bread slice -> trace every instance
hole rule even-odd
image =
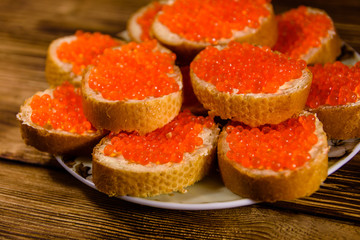
[[[277,124],[299,113],[304,109],[307,98],[309,94],[312,80],[312,75],[309,69],[305,68],[302,72],[302,76],[300,78],[291,80],[282,85],[276,93],[231,93],[220,91],[213,84],[199,78],[191,68],[190,71],[191,80],[194,92],[197,97],[204,107],[209,110],[209,115],[214,116],[218,116],[223,119],[230,119],[241,122],[253,127],[265,124]]]
[[[93,153],[92,168],[93,182],[98,190],[112,196],[124,196],[147,197],[163,194],[168,194],[174,192],[186,192],[186,187],[191,185],[200,180],[211,170],[214,165],[214,161],[216,154],[216,149],[218,134],[220,130],[215,124],[212,128],[205,128],[198,136],[203,139],[203,145],[195,148],[194,152],[183,154],[183,160],[179,163],[170,162],[163,164],[150,163],[146,165],[131,162],[124,158],[123,155],[112,157],[104,155],[104,147],[110,143],[110,138],[106,137],[95,147]]]
[[[151,13],[155,13],[155,12],[160,10],[162,3],[157,1],[153,1],[151,2],[145,6],[139,9],[133,14],[130,17],[127,23],[127,32],[131,40],[137,42],[141,42],[145,40],[152,39],[151,27],[150,23],[149,27],[148,31],[146,25],[146,30],[149,32],[144,33],[145,29],[144,28],[138,21],[139,18],[144,16],[148,11],[152,11]],[[151,14],[150,19],[147,20],[151,22],[153,16]],[[146,36],[147,37],[142,37],[142,36]]]
[[[127,99],[123,100],[109,100],[102,97],[101,93],[95,91],[89,87],[89,77],[93,68],[94,67],[90,67],[84,76],[82,83],[82,92],[84,113],[87,118],[96,128],[106,129],[114,132],[125,131],[129,132],[136,131],[142,134],[150,132],[165,125],[175,118],[180,111],[182,104],[182,76],[179,68],[174,65],[174,71],[170,76],[179,84],[179,91],[158,97],[147,97],[142,100]],[[168,50],[158,45],[159,51],[168,51]]]
[[[65,42],[69,43],[77,39],[77,35],[69,35],[71,36],[66,36],[53,40],[48,47],[45,68],[45,73],[46,79],[50,86],[53,87],[60,85],[64,82],[67,81],[79,88],[81,85],[82,74],[76,74],[72,71],[73,67],[73,64],[66,62],[61,61],[58,57],[57,50],[61,44]],[[123,44],[120,40],[116,40],[119,44]]]
[[[210,42],[204,41],[195,41],[189,40],[175,33],[171,32],[169,28],[160,22],[157,15],[152,26],[152,32],[154,37],[162,44],[177,54],[180,64],[187,64],[203,49],[207,46],[212,45]],[[222,38],[216,41],[216,45],[226,45],[231,41],[246,42],[258,45],[273,47],[277,40],[277,25],[272,5],[267,2],[266,7],[270,13],[268,17],[263,17],[259,19],[260,27],[256,29],[247,27],[243,30],[239,31],[233,30],[233,35],[229,38]],[[169,1],[168,4],[171,4],[175,1]],[[161,10],[159,14],[162,14]]]
[[[235,193],[245,198],[250,198],[257,201],[273,202],[283,200],[292,200],[310,195],[319,189],[320,185],[327,177],[328,163],[328,148],[326,135],[323,130],[321,122],[316,118],[316,128],[315,132],[318,138],[318,142],[314,145],[310,151],[311,159],[302,166],[292,170],[287,169],[276,172],[270,169],[258,169],[246,168],[240,164],[229,159],[226,155],[230,148],[226,140],[228,133],[224,130],[220,133],[218,144],[218,159],[221,175],[225,186]]]
[[[331,23],[331,27],[327,31],[328,35],[325,37],[319,37],[320,47],[310,47],[300,54],[296,54],[292,53],[293,49],[283,50],[282,42],[287,42],[292,41],[287,39],[290,33],[286,32],[282,33],[281,31],[285,31],[280,26],[278,29],[279,31],[278,42],[275,44],[274,49],[288,55],[293,58],[299,58],[305,60],[309,64],[314,64],[319,63],[323,64],[329,62],[334,62],[341,52],[341,47],[342,43],[340,38],[336,31],[332,21],[329,15],[324,11],[320,9],[310,7],[306,7],[306,10],[309,15],[316,14],[320,14],[325,16],[330,19]],[[282,20],[281,16],[290,12],[291,11],[295,12],[300,11],[305,8],[304,6],[288,11],[276,17],[280,25]],[[317,24],[314,23],[310,25]]]
[[[17,115],[17,118],[20,123],[20,128],[22,137],[26,144],[32,146],[41,151],[59,155],[87,155],[91,153],[94,146],[105,136],[106,132],[101,130],[99,130],[92,132],[85,132],[81,134],[66,131],[59,129],[54,129],[50,127],[42,127],[36,124],[31,121],[32,110],[30,103],[35,95],[41,96],[45,94],[52,95],[54,89],[46,89],[46,91],[38,92],[31,97],[25,100],[24,104],[21,106],[20,111]]]
[[[308,111],[315,113],[323,124],[325,131],[329,139],[334,139],[343,140],[360,137],[360,100],[358,96],[359,82],[358,76],[360,72],[360,62],[356,63],[356,66],[350,67],[340,62],[336,62],[323,65],[318,64],[312,67],[309,67],[314,76],[314,79],[306,107]]]
[[[309,107],[307,110],[313,113],[315,113],[320,120],[323,124],[324,129],[329,139],[334,139],[343,140],[360,137],[360,100],[354,103],[350,103],[343,105],[332,106],[328,105],[323,105],[313,109]]]

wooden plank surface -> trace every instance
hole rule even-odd
[[[113,198],[108,198],[103,194],[85,186],[74,178],[59,169],[44,168],[36,166],[26,166],[7,161],[0,161],[0,211],[1,215],[0,226],[0,236],[21,238],[25,236],[27,237],[48,239],[52,238],[91,239],[127,238],[137,239],[141,238],[160,239],[238,239],[242,238],[251,239],[356,239],[360,232],[359,224],[338,219],[324,218],[320,215],[306,214],[286,209],[280,210],[270,206],[260,204],[251,206],[231,209],[199,211],[184,211],[160,209],[138,205]]]
[[[79,29],[86,31],[100,31],[114,36],[125,29],[126,19],[137,9],[150,1],[112,0],[64,0],[55,2],[46,0],[0,0],[0,171],[0,238],[27,238],[114,238],[120,236],[126,238],[202,238],[238,238],[244,236],[248,238],[279,239],[329,239],[357,239],[360,234],[359,224],[360,220],[360,154],[328,178],[319,191],[310,197],[288,202],[281,202],[274,204],[258,204],[253,206],[230,209],[206,211],[178,211],[159,209],[137,205],[114,198],[110,198],[83,185],[58,166],[50,155],[37,151],[23,143],[15,116],[24,100],[36,92],[47,88],[44,72],[46,51],[50,42],[59,37],[72,34]],[[275,11],[279,13],[301,4],[321,8],[327,11],[333,19],[340,37],[360,53],[360,0],[329,1],[317,0],[299,1],[273,0]]]

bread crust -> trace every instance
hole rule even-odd
[[[190,69],[191,82],[196,96],[206,109],[209,109],[209,115],[214,116],[218,116],[223,119],[231,119],[235,121],[239,121],[253,127],[265,124],[277,124],[301,112],[305,107],[306,101],[309,94],[312,80],[312,73],[306,67],[301,78],[292,81],[291,86],[275,93],[267,94],[233,94],[218,91],[214,85],[198,78],[194,72]]]
[[[29,97],[21,107],[20,111],[17,115],[17,118],[20,124],[20,129],[22,137],[26,144],[32,146],[41,151],[59,155],[87,155],[91,154],[93,148],[107,132],[99,130],[93,133],[78,134],[61,130],[47,129],[31,122],[31,116],[32,110],[30,106],[33,97]],[[46,93],[51,94],[52,90],[46,90],[43,92],[38,92],[35,94],[40,96]]]
[[[45,76],[48,83],[51,87],[60,86],[63,82],[68,81],[76,87],[81,87],[81,82],[83,74],[79,75],[75,74],[72,70],[73,65],[71,63],[67,63],[60,60],[57,55],[57,50],[60,45],[65,42],[69,43],[77,39],[75,35],[69,35],[71,36],[66,36],[56,39],[51,42],[47,51],[46,61],[45,66]],[[121,40],[115,39],[119,44],[119,45],[123,43]]]
[[[196,55],[202,50],[211,44],[208,42],[201,42],[191,41],[181,37],[176,34],[171,32],[168,27],[167,27],[160,22],[157,17],[156,17],[152,26],[151,31],[154,37],[163,45],[171,50],[176,53],[178,57],[178,61],[180,65],[185,65],[189,64]],[[232,38],[220,39],[217,43],[217,45],[227,45],[230,41],[246,42],[257,45],[266,46],[270,47],[274,46],[277,40],[277,24],[274,13],[272,5],[270,3],[266,4],[266,5],[270,12],[269,16],[261,19],[261,26],[257,29],[253,29],[247,28],[241,31],[234,31]]]
[[[218,159],[221,175],[225,186],[235,193],[245,198],[250,198],[257,201],[275,202],[281,200],[292,200],[310,195],[319,189],[320,185],[327,177],[328,163],[328,148],[326,135],[322,129],[321,122],[318,120],[316,121],[318,141],[316,145],[316,150],[311,160],[303,166],[293,170],[285,170],[277,172],[270,170],[260,170],[245,168],[240,164],[229,159],[226,155],[230,147],[226,141],[227,133],[224,129],[220,134],[218,144]]]
[[[360,137],[360,100],[358,102],[335,106],[324,105],[314,109],[309,108],[308,111],[315,113],[320,120],[323,124],[324,129],[329,139],[334,139],[343,140]]]
[[[110,157],[104,156],[103,151],[105,146],[110,140],[106,137],[94,148],[92,166],[93,182],[98,190],[111,196],[124,196],[147,197],[174,192],[186,192],[185,187],[189,186],[202,179],[213,167],[216,154],[217,137],[220,130],[216,125],[210,131],[208,138],[209,144],[197,149],[192,153],[185,156],[182,162],[178,163],[169,163],[160,165],[154,164],[143,165],[134,163],[130,163],[125,159],[118,157]]]
[[[336,59],[341,53],[341,48],[342,42],[334,27],[334,30],[329,30],[328,32],[329,36],[321,40],[321,46],[318,48],[309,49],[309,51],[300,58],[304,60],[309,64],[314,64],[318,63],[323,64],[330,62],[334,62]],[[329,17],[330,18],[328,14],[323,10],[315,8],[309,7],[307,7],[308,11],[312,13],[318,13],[323,14]]]
[[[179,91],[157,98],[149,97],[143,100],[126,100],[120,101],[108,100],[101,97],[102,96],[89,87],[88,80],[92,68],[89,69],[84,76],[82,83],[82,93],[84,114],[91,123],[97,128],[106,129],[114,132],[125,131],[129,132],[136,131],[141,134],[145,134],[163,126],[168,123],[176,117],[180,111],[182,104],[182,76],[180,70],[177,66],[174,66],[174,72],[173,76],[179,85]]]
[[[70,42],[76,39],[76,35],[69,35],[71,36],[66,36],[56,39],[51,42],[47,51],[47,54],[45,68],[45,76],[48,83],[50,87],[54,87],[62,84],[63,82],[68,81],[72,84],[77,87],[81,87],[81,81],[82,75],[76,75],[72,70],[72,64],[63,62],[57,57],[57,50],[60,45],[64,42]]]

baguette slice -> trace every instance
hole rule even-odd
[[[309,112],[315,113],[322,123],[325,131],[329,139],[334,139],[343,140],[360,137],[360,100],[357,94],[360,82],[356,76],[360,73],[360,62],[356,63],[357,67],[350,68],[339,62],[325,65],[324,66],[316,65],[310,68],[314,76],[314,80],[306,107]],[[336,105],[325,103],[321,103],[320,106],[314,107],[310,102],[314,99],[313,97],[321,96],[318,91],[324,91],[324,88],[332,88],[332,91],[336,91],[340,92],[343,88],[349,89],[349,85],[353,85],[354,90],[350,91],[357,98],[352,101],[354,102],[338,103]],[[323,82],[324,80],[333,84],[332,86],[326,86]],[[351,99],[347,96],[341,97],[339,92],[338,94],[337,99],[344,98]],[[332,72],[332,69],[337,69],[336,68],[340,70],[339,74]],[[325,76],[327,79],[317,79]],[[316,70],[317,66],[322,68],[320,69]]]
[[[327,138],[324,132],[320,121],[316,118],[316,128],[315,132],[318,138],[318,142],[314,145],[310,151],[311,159],[302,166],[291,170],[287,169],[276,172],[270,169],[258,169],[246,168],[240,164],[230,159],[226,155],[230,148],[226,138],[229,134],[224,130],[220,133],[218,144],[218,159],[221,175],[225,186],[235,193],[245,198],[250,198],[257,201],[273,202],[283,200],[292,200],[310,195],[319,189],[320,185],[327,177],[328,163],[328,152],[329,148],[327,144]]]
[[[123,196],[148,197],[163,194],[168,194],[174,192],[186,192],[186,187],[191,185],[200,180],[213,168],[216,151],[217,139],[220,130],[215,124],[212,128],[205,128],[198,136],[203,139],[203,144],[190,153],[184,153],[183,160],[179,163],[170,162],[163,164],[159,164],[151,163],[144,165],[129,161],[122,155],[114,157],[104,155],[104,149],[111,141],[109,137],[103,138],[99,144],[94,149],[93,154],[92,167],[93,181],[98,190],[112,196]]]
[[[47,53],[45,68],[45,74],[47,81],[51,87],[54,87],[60,85],[64,82],[67,81],[77,87],[81,87],[81,82],[82,76],[86,68],[84,65],[84,70],[81,74],[77,74],[73,72],[73,64],[68,62],[64,62],[60,60],[57,53],[57,49],[65,42],[70,43],[78,39],[76,34],[80,34],[83,32],[79,31],[74,35],[66,36],[53,40],[50,44]],[[116,39],[117,45],[121,45],[122,43],[121,41]],[[92,51],[89,48],[88,51]]]
[[[145,6],[139,9],[133,14],[132,14],[127,23],[127,32],[131,40],[137,42],[141,42],[146,40],[153,39],[152,34],[150,30],[152,25],[151,23],[155,18],[155,14],[159,11],[161,10],[162,4],[161,2],[157,1],[153,1],[151,2]],[[137,21],[140,18],[147,18],[146,20],[150,22],[145,24],[147,25],[143,25]]]
[[[35,95],[41,96],[45,94],[52,96],[54,89],[46,89],[45,91],[39,92],[25,100],[24,104],[21,106],[20,111],[17,115],[17,118],[20,123],[20,128],[22,137],[26,144],[32,146],[41,151],[59,155],[87,155],[91,153],[94,146],[105,136],[106,132],[101,130],[99,130],[92,132],[86,132],[82,134],[75,133],[49,127],[41,127],[40,125],[36,124],[31,121],[32,110],[30,103]]]
[[[298,114],[304,109],[307,98],[309,94],[312,80],[312,74],[308,68],[303,69],[301,78],[290,80],[282,85],[276,93],[230,93],[218,90],[215,85],[199,78],[194,72],[192,68],[190,68],[190,75],[193,88],[195,94],[204,107],[209,110],[209,115],[214,116],[218,116],[223,119],[230,119],[241,122],[253,127],[266,124],[277,124],[286,120],[294,115]],[[197,56],[194,60],[198,58]]]
[[[163,13],[160,11],[158,15],[155,19],[152,26],[152,35],[162,44],[177,54],[180,64],[189,64],[194,57],[203,49],[208,46],[213,44],[207,41],[199,41],[189,40],[173,32],[159,21],[158,16]],[[222,38],[216,41],[216,45],[225,45],[232,41],[246,42],[258,45],[273,47],[277,40],[277,25],[272,5],[267,2],[266,7],[271,14],[267,17],[263,17],[259,19],[260,27],[256,29],[247,27],[243,30],[239,31],[233,30],[233,35],[229,38]],[[171,5],[176,1],[169,1],[168,4]],[[207,15],[211,16],[211,12]],[[204,26],[205,29],[208,26]]]
[[[334,62],[341,52],[341,40],[336,31],[332,21],[326,12],[320,9],[310,7],[300,6],[299,8],[291,10],[282,14],[277,16],[279,26],[278,28],[279,32],[278,41],[274,46],[274,50],[281,52],[293,58],[299,58],[305,60],[309,64],[314,64],[319,63],[323,64],[329,62]],[[310,35],[305,33],[299,34],[299,38],[294,40],[288,38],[294,37],[290,34],[294,31],[304,30],[302,28],[296,25],[296,21],[292,21],[291,27],[286,26],[281,22],[285,21],[282,16],[289,14],[298,14],[297,12],[306,10],[308,14],[308,18],[311,15],[318,14],[323,15],[329,19],[331,23],[331,25],[327,31],[327,36],[323,37],[319,37],[320,46],[316,47],[312,47],[308,48],[301,53],[295,53],[294,49],[295,50],[299,49],[303,47],[303,42],[298,45],[294,43],[304,41]],[[313,22],[308,21],[309,26],[317,28],[317,26],[322,27],[321,23]],[[287,48],[282,44],[290,44],[292,47]]]
[[[158,97],[147,97],[142,100],[124,99],[126,100],[109,100],[102,97],[101,93],[97,92],[89,87],[89,77],[93,68],[94,67],[90,67],[84,76],[82,83],[82,91],[84,114],[95,127],[109,130],[114,132],[125,131],[129,132],[136,131],[142,134],[150,132],[165,125],[175,118],[180,111],[182,104],[182,76],[179,67],[174,65],[174,71],[171,75],[179,86],[179,91]],[[158,50],[168,52],[170,51],[159,45],[158,44]]]

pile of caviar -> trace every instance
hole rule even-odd
[[[31,121],[36,124],[48,129],[63,130],[69,132],[81,134],[95,131],[95,130],[89,121],[88,122],[83,113],[82,100],[80,93],[80,89],[75,87],[68,82],[64,82],[61,86],[56,87],[53,92],[53,97],[48,94],[38,95],[34,95],[30,104],[31,109],[32,107]]]
[[[59,59],[63,62],[72,64],[72,70],[76,75],[80,75],[85,68],[89,65],[94,64],[97,56],[103,53],[104,49],[111,47],[117,46],[120,44],[108,35],[101,34],[97,32],[94,33],[83,32],[79,30],[75,33],[76,40],[69,42],[64,42],[58,47],[57,51],[57,55]]]
[[[301,58],[301,56],[307,53],[310,48],[315,48],[321,46],[321,39],[327,37],[329,30],[334,30],[333,24],[330,18],[324,14],[314,13],[310,13],[305,6],[300,6],[299,8],[291,10],[281,15],[277,15],[278,27],[278,38],[277,42],[273,48],[275,50],[283,53],[292,58]]]
[[[285,55],[272,52],[270,48],[266,47],[259,47],[246,43],[231,42],[226,48],[220,50],[213,46],[209,46],[198,55],[198,58],[191,63],[191,68],[199,78],[216,86],[217,90],[230,93],[276,93],[281,85],[293,79],[296,79],[302,76],[302,72],[306,67],[306,63],[302,60],[288,59]]]
[[[275,171],[292,170],[302,166],[312,158],[309,152],[313,145],[317,143],[318,139],[314,133],[315,127],[315,119],[314,114],[297,118],[292,118],[278,125],[265,125],[257,128],[253,128],[237,123],[225,127],[228,134],[226,140],[229,145],[230,149],[227,153],[228,158],[240,164],[245,168],[258,169],[262,170],[267,169]]]
[[[110,133],[111,143],[104,148],[104,153],[105,155],[114,157],[122,154],[128,161],[144,165],[151,163],[160,164],[164,164],[169,162],[174,163],[178,163],[182,161],[184,153],[190,153],[203,144],[203,140],[198,136],[202,131],[204,127],[210,128],[214,125],[214,121],[209,117],[195,116],[186,110],[178,115],[173,121],[161,128],[142,136],[135,132],[129,133],[123,132],[116,134]]]
[[[116,49],[109,49],[105,50],[103,55],[99,56],[97,65],[92,70],[89,77],[89,85],[92,89],[101,93],[104,98],[111,100],[120,100],[133,99],[142,100],[149,96],[160,97],[175,92],[179,90],[179,86],[173,77],[169,76],[174,73],[174,68],[175,54],[171,53],[163,52],[156,50],[157,44],[156,40],[152,40],[139,43],[131,42]]]
[[[360,93],[360,62],[358,62],[352,67],[347,66],[342,63],[338,61],[334,63],[328,63],[324,65],[318,64],[313,66],[309,66],[309,68],[313,74],[313,79],[309,96],[306,105],[312,108],[316,108],[322,105],[329,105],[333,106],[356,102]]]
[[[152,3],[140,17],[138,17],[136,21],[140,25],[142,30],[140,38],[143,41],[154,39],[150,36],[150,29],[153,22],[157,13],[161,10],[163,5],[160,3],[155,1],[155,2]]]
[[[244,0],[240,1],[234,0],[223,0],[219,1],[213,0],[176,0],[172,5],[164,5],[162,12],[159,16],[159,21],[164,25],[169,28],[170,31],[177,34],[186,39],[193,41],[203,41],[216,44],[218,40],[225,38],[231,38],[233,34],[233,31],[241,31],[246,27],[255,28],[255,29],[260,27],[260,23],[259,19],[262,17],[267,17],[270,13],[265,4],[269,3],[271,0]]]

